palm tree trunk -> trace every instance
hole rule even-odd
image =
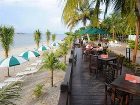
[[[88,34],[87,33],[88,42],[90,42],[90,38]]]
[[[136,33],[135,46],[133,54],[133,58],[132,62],[135,63],[136,62],[136,58],[138,47],[138,40],[139,36],[140,24],[140,18],[139,16],[136,22]]]
[[[39,47],[39,43],[37,43],[37,50]]]
[[[115,36],[114,25],[113,28],[113,42],[115,40]]]
[[[8,56],[8,50],[5,50],[5,58],[9,57]]]
[[[64,57],[64,62],[66,65],[66,54]]]
[[[10,77],[9,68],[8,66],[8,77]]]
[[[50,71],[52,72],[51,81],[51,85],[53,88],[53,69]]]
[[[49,46],[49,41],[47,41],[47,45]]]

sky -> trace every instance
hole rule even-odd
[[[15,28],[15,32],[19,32],[32,33],[37,29],[39,29],[43,32],[41,33],[45,33],[48,28],[52,33],[62,34],[68,31],[69,31],[62,21],[61,14],[62,16],[63,5],[61,2],[61,0],[0,0],[0,25],[12,26]]]

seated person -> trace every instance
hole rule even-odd
[[[87,44],[86,47],[86,49],[90,49],[89,50],[93,48],[92,44]]]
[[[83,43],[84,46],[85,44],[86,46],[87,42],[84,38]]]
[[[106,42],[104,45],[105,48],[108,48],[108,44]]]
[[[96,50],[99,51],[103,51],[103,48],[99,42],[98,47]]]

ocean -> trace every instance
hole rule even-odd
[[[35,44],[33,35],[35,34],[31,33],[28,33],[26,34],[15,34],[14,37],[14,41],[12,47],[11,45],[11,49],[16,48],[23,47],[24,46],[31,45]],[[57,34],[56,37],[56,42],[64,39],[65,35],[63,34]],[[43,42],[46,42],[46,35],[44,34],[42,34],[42,38],[40,44],[43,44]],[[2,51],[2,48],[0,43],[0,51]]]

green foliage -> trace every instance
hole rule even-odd
[[[52,34],[52,41],[54,42],[56,39],[56,34]]]
[[[75,27],[79,22],[82,22],[85,27],[88,20],[89,20],[91,24],[98,27],[99,25],[99,15],[101,12],[99,8],[96,8],[96,6],[95,6],[95,10],[93,6],[94,6],[93,4],[86,0],[80,1],[82,0],[77,1],[77,0],[76,1],[72,0],[67,0],[67,2],[64,8],[62,18],[63,16],[64,23],[71,29]],[[74,2],[78,5],[76,6],[74,7],[76,8],[71,8],[71,7]],[[72,4],[70,3],[73,2]]]
[[[64,43],[59,44],[59,52],[60,52],[63,57],[64,55],[64,62],[66,65],[66,56],[68,52],[69,48],[69,44],[65,42],[67,41],[65,39]]]
[[[49,44],[51,32],[48,30],[47,29],[46,36],[47,44]]]
[[[22,83],[19,82],[9,85],[6,87],[0,90],[0,105],[15,105],[14,100],[18,100],[20,98],[21,84]]]
[[[130,41],[129,39],[128,44],[131,49],[134,49],[135,47],[135,41],[131,40]]]
[[[42,90],[44,85],[42,84],[37,84],[34,90],[33,89],[33,93],[38,99],[42,94]]]
[[[52,70],[61,69],[62,69],[61,66],[62,64],[56,56],[55,53],[51,52],[49,53],[44,53],[43,58],[43,64],[40,69]]]
[[[73,41],[75,37],[76,36],[70,35],[69,35],[66,37],[65,38],[64,42],[67,43],[68,47],[71,47]]]
[[[60,62],[60,61],[56,55],[54,54],[56,53],[51,52],[49,53],[44,53],[43,58],[43,63],[41,67],[39,68],[45,70],[50,70],[52,74],[51,76],[52,80],[51,78],[52,86],[53,88],[53,71],[55,70],[62,69],[60,70],[65,70],[66,69],[66,65],[64,63]]]
[[[123,64],[123,65],[127,67],[127,68],[134,69],[135,65],[136,64],[133,64],[131,60],[130,63],[128,58],[125,58]]]
[[[37,48],[39,48],[39,44],[41,40],[41,33],[39,29],[37,30],[35,30],[34,35],[34,40],[37,46]]]
[[[0,29],[0,34],[1,32],[0,37],[0,41],[1,45],[5,52],[5,57],[7,58],[8,57],[8,53],[10,49],[10,45],[14,44],[13,43],[14,35],[14,28],[10,26],[11,27],[1,26]]]

